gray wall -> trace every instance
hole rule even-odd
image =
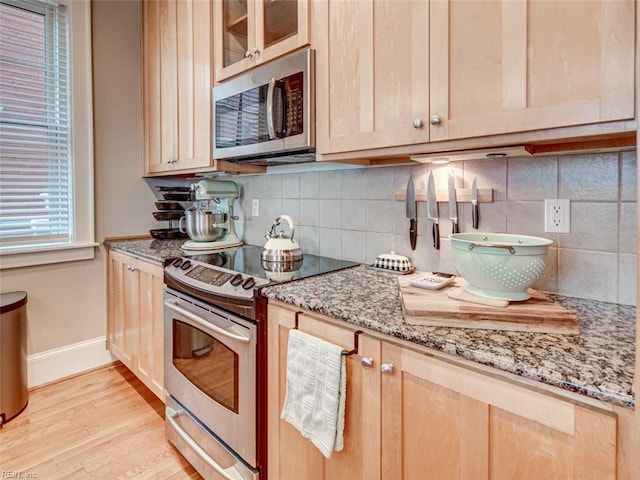
[[[426,203],[418,203],[419,227],[418,245],[415,251],[410,251],[404,202],[394,200],[395,192],[405,192],[408,175],[414,173],[417,190],[424,190],[429,169],[433,167],[437,189],[446,189],[447,169],[454,168],[458,187],[469,188],[474,177],[478,178],[478,188],[494,188],[494,202],[480,205],[480,231],[516,233],[547,237],[555,242],[550,250],[551,266],[536,287],[548,291],[626,304],[636,304],[636,154],[634,150],[624,152],[460,162],[442,166],[430,166],[417,164],[389,167],[279,173],[277,167],[267,175],[235,177],[243,187],[240,212],[240,230],[246,243],[261,245],[273,219],[284,213],[294,217],[302,250],[306,252],[372,264],[378,254],[392,251],[410,257],[418,269],[454,271],[449,240],[445,237],[452,232],[446,203],[440,204],[441,251],[434,250],[431,240],[431,222],[426,220]],[[571,200],[571,234],[544,233],[544,199],[566,198]],[[460,204],[460,232],[472,232],[470,204]],[[260,215],[255,217],[250,214],[253,199],[260,200]]]

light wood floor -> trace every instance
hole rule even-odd
[[[176,480],[201,478],[165,438],[163,413],[164,405],[123,364],[117,363],[107,367],[35,389],[29,393],[29,405],[21,414],[0,428],[0,478],[77,479],[167,479]]]

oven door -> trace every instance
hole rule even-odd
[[[256,354],[257,328],[255,324],[167,288],[164,295],[165,357],[165,388],[169,396],[174,398],[193,416],[251,467],[256,468]]]

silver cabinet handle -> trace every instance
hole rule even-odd
[[[257,47],[253,47],[253,48],[250,52],[249,50],[245,51],[244,56],[244,58],[249,58],[254,56],[252,55],[256,55],[260,53],[260,51]]]
[[[366,369],[368,369],[372,367],[374,362],[373,358],[369,357],[362,357],[360,362],[362,367]]]
[[[422,128],[424,124],[422,119],[418,118],[417,118],[413,120],[413,128],[416,129],[420,129]]]
[[[430,124],[434,126],[439,126],[441,123],[441,117],[437,115],[433,115],[430,119]]]
[[[180,412],[166,406],[166,413],[165,417],[168,423],[193,452],[209,466],[225,479],[230,480],[242,480],[242,477],[236,469],[232,467],[225,468],[218,464],[178,423],[176,420],[179,416]]]
[[[385,363],[381,365],[380,370],[383,375],[390,375],[393,373],[394,369],[394,367],[392,363]]]
[[[137,269],[131,265],[127,265],[127,270],[133,272],[137,271]]]

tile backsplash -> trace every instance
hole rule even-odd
[[[468,161],[443,165],[416,164],[399,166],[356,168],[288,173],[278,173],[277,169],[265,175],[241,176],[234,178],[242,187],[238,224],[241,235],[248,244],[263,245],[265,233],[278,215],[286,213],[294,219],[298,240],[304,252],[372,264],[378,254],[392,251],[409,257],[419,270],[455,271],[451,257],[451,243],[447,237],[451,230],[447,202],[439,203],[441,250],[434,250],[431,237],[431,222],[426,219],[426,202],[418,202],[418,245],[413,252],[409,245],[409,221],[405,216],[405,202],[395,200],[395,193],[405,192],[408,175],[413,173],[416,191],[425,191],[429,170],[433,169],[437,190],[446,190],[448,169],[454,169],[457,188],[469,188],[475,176],[479,189],[492,188],[494,202],[480,204],[480,231],[515,233],[545,237],[554,241],[549,253],[551,261],[544,277],[534,286],[542,290],[631,305],[636,305],[637,172],[635,151],[526,158]],[[570,200],[570,234],[544,232],[544,199],[566,198]],[[472,232],[470,203],[459,203],[460,232]],[[259,200],[259,216],[252,216],[253,200]]]
[[[493,188],[494,202],[480,204],[480,231],[516,233],[544,237],[555,241],[550,250],[550,267],[535,287],[543,290],[613,302],[636,305],[637,213],[637,171],[635,150],[620,152],[493,160],[466,161],[442,166],[417,164],[397,166],[277,173],[277,169],[265,175],[241,176],[234,178],[242,187],[239,229],[246,243],[263,245],[265,233],[279,214],[288,214],[295,220],[297,237],[304,252],[372,264],[378,254],[392,251],[409,257],[419,270],[456,271],[452,263],[450,242],[447,237],[452,228],[446,202],[439,203],[441,250],[434,250],[431,237],[431,222],[426,219],[426,202],[418,202],[418,240],[416,250],[412,251],[409,244],[409,221],[405,216],[405,202],[395,200],[395,193],[405,192],[408,175],[413,173],[416,191],[424,191],[429,170],[433,169],[437,189],[446,190],[448,169],[454,169],[457,188],[469,188],[475,176],[480,189]],[[544,232],[544,199],[570,199],[570,234]],[[470,203],[459,203],[460,232],[472,232]],[[253,199],[259,200],[259,216],[252,216]]]

